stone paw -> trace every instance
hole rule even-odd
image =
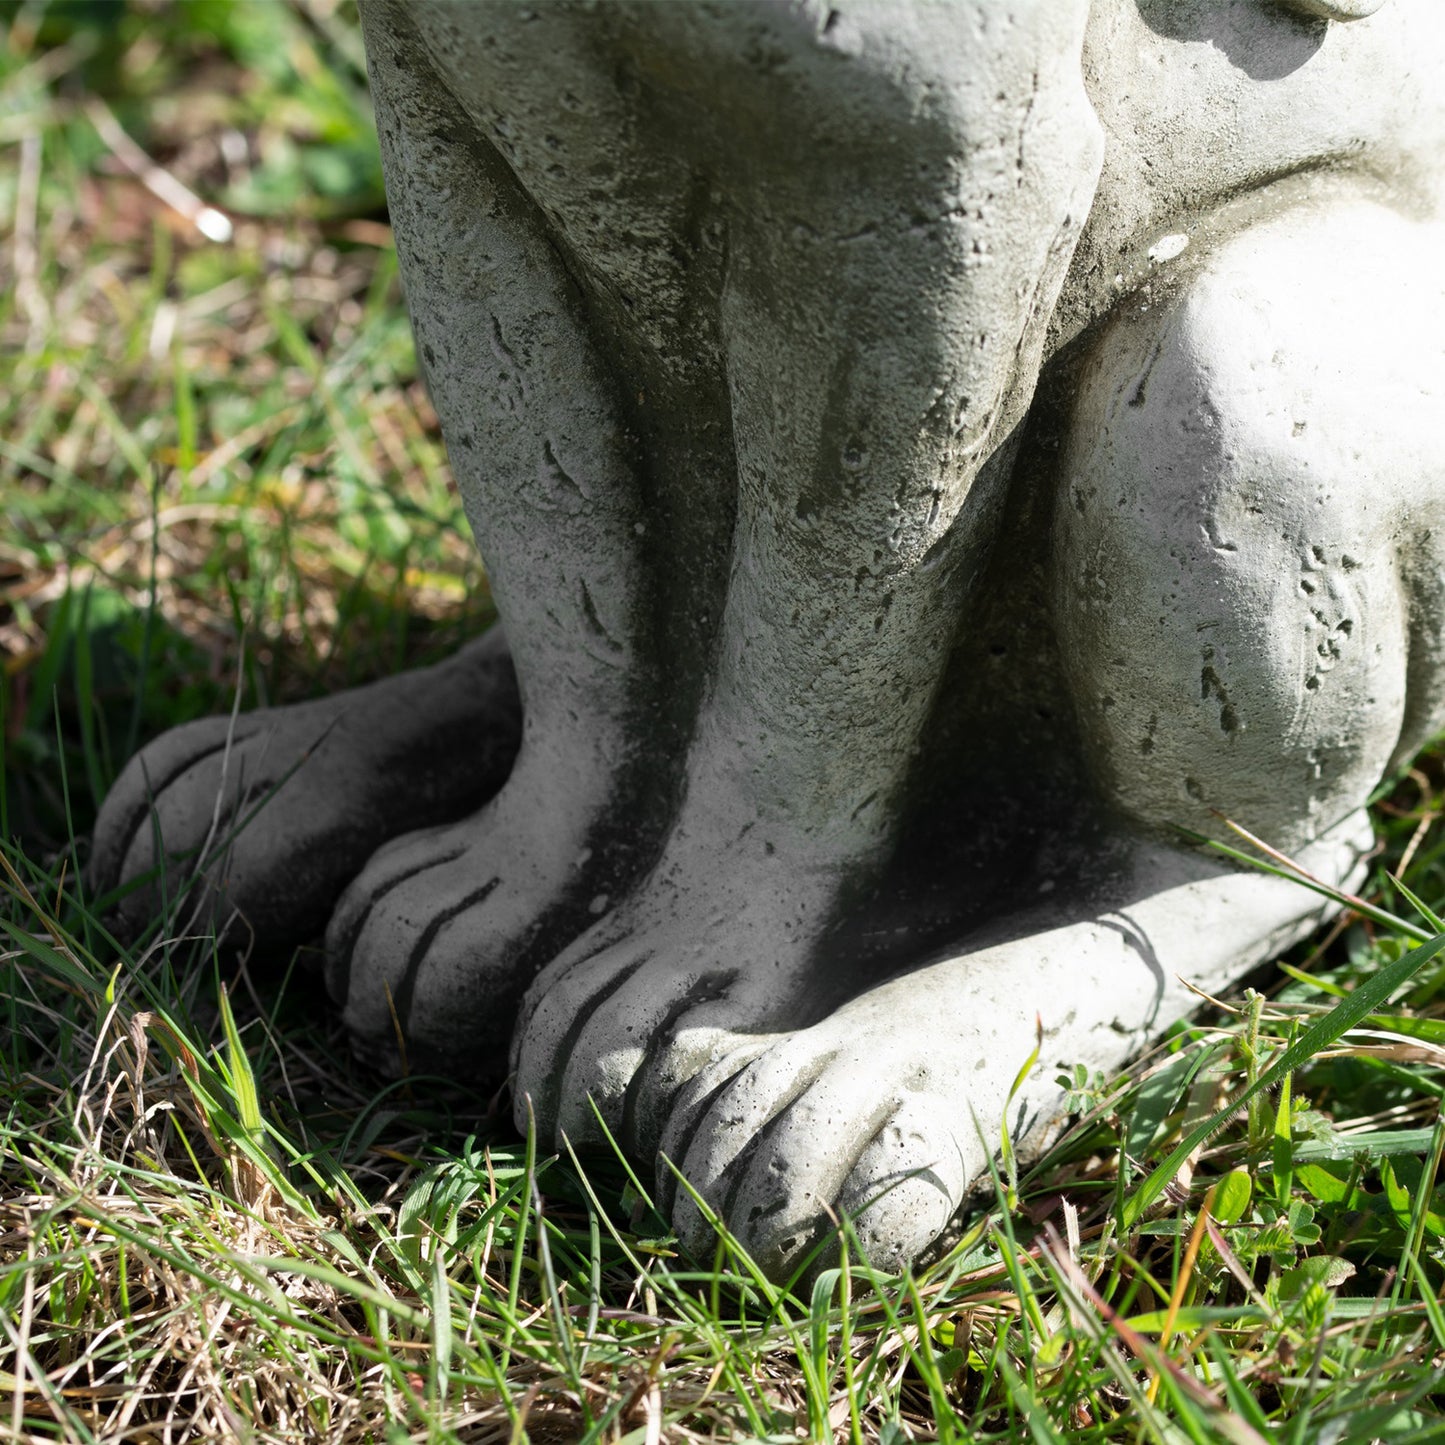
[[[500,1078],[506,1071],[507,1048],[523,991],[545,962],[601,916],[632,868],[631,850],[613,839],[603,843],[584,821],[571,828],[527,798],[525,780],[514,780],[490,806],[457,823],[399,837],[377,852],[343,894],[327,932],[327,986],[339,1005],[356,1051],[385,1072],[433,1072],[471,1081]]]
[[[818,1251],[810,1270],[837,1257],[836,1222],[847,1214],[871,1265],[895,1271],[936,1247],[1000,1146],[1004,1117],[1020,1160],[1036,1157],[1061,1119],[1063,1092],[1055,1080],[1078,1063],[1111,1071],[1195,1002],[1181,978],[1208,992],[1276,953],[1320,921],[1320,897],[1285,880],[1229,867],[1205,855],[1137,840],[1116,850],[1117,874],[1096,889],[985,923],[954,945],[881,982],[850,989],[842,1001],[807,1018],[766,1013],[746,992],[683,1010],[691,1029],[669,1022],[649,1038],[620,1040],[615,1015],[603,1033],[617,1041],[611,1054],[587,1042],[590,1029],[645,976],[646,962],[603,979],[578,1034],[556,1118],[564,1125],[580,1113],[573,1089],[601,1086],[600,1108],[617,1117],[617,1093],[650,1101],[630,1114],[621,1141],[638,1156],[656,1151],[659,1198],[689,1252],[704,1261],[716,1246],[713,1226],[688,1189],[677,1187],[674,1167],[773,1279],[788,1279]],[[1355,871],[1369,832],[1349,821],[1304,858],[1319,876],[1346,881]],[[1013,1083],[1037,1046],[1037,1061],[1016,1093]]]
[[[378,847],[401,832],[459,817],[480,807],[505,781],[520,743],[520,707],[514,674],[501,632],[497,628],[446,662],[313,702],[190,723],[161,736],[132,758],[106,798],[96,823],[89,873],[93,893],[116,895],[110,917],[122,936],[135,937],[185,894],[173,916],[186,928],[214,926],[230,946],[251,949],[256,956],[283,951],[320,934],[340,893]]]
[[[554,960],[531,987],[517,1031],[515,1064],[519,1119],[529,1101],[544,1137],[586,1145],[601,1139],[595,1109],[613,1135],[640,1159],[654,1153],[678,1091],[720,1054],[731,1054],[740,1039],[808,1023],[825,1011],[851,972],[830,946],[840,885],[836,875],[791,873],[779,866],[731,868],[724,857],[713,873],[659,867],[635,894]]]
[[[896,1272],[917,1258],[944,1233],[970,1186],[984,1173],[997,1136],[997,1112],[983,1099],[977,1123],[970,1110],[969,1087],[979,1077],[953,1049],[919,1026],[916,999],[910,1028],[882,1029],[876,1016],[864,1022],[846,1008],[831,1019],[772,1042],[738,1040],[681,1093],[661,1142],[657,1183],[685,1248],[700,1260],[710,1257],[716,1241],[712,1224],[664,1162],[670,1160],[771,1279],[787,1280],[819,1249],[814,1269],[835,1262],[837,1222],[851,1218],[863,1253],[873,1267]],[[1007,1073],[1028,1055],[1015,1060],[1001,1053],[992,1063]]]

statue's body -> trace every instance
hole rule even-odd
[[[515,768],[491,804],[517,728],[510,673],[495,636],[440,670],[294,713],[257,715],[227,755],[219,722],[160,740],[124,778],[98,829],[97,872],[109,880],[151,867],[147,776],[172,853],[206,840],[218,786],[263,792],[308,745],[324,740],[216,866],[218,922],[235,905],[281,935],[331,907],[329,980],[359,1046],[385,1064],[481,1075],[511,1067],[545,1137],[598,1138],[594,1108],[637,1157],[667,1154],[776,1274],[801,1260],[834,1208],[868,1209],[859,1229],[877,1264],[906,1261],[941,1234],[995,1141],[1008,1090],[1043,1021],[1045,1050],[1012,1126],[1057,1115],[1057,1065],[1114,1066],[1183,1008],[1177,976],[1218,988],[1317,920],[1318,896],[1191,849],[1176,826],[1219,836],[1228,816],[1342,883],[1370,843],[1365,798],[1445,720],[1445,6],[1362,0],[962,0],[944,4],[451,6],[369,0],[363,14],[398,248],[420,355],[503,618],[526,718]],[[706,1233],[685,1195],[675,1213],[685,1239]]]

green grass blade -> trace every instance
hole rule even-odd
[[[1384,1004],[1408,980],[1445,946],[1444,932],[1367,978],[1348,996],[1301,1034],[1242,1094],[1183,1138],[1167,1158],[1144,1180],[1125,1203],[1122,1222],[1126,1232],[1133,1229],[1171,1181],[1188,1158],[1244,1106],[1333,1043]]]
[[[265,1129],[254,1072],[238,1029],[225,984],[220,984],[218,996],[219,1009],[226,1043],[226,1059],[230,1086],[235,1102],[238,1122],[255,1144],[262,1145]]]
[[[1254,855],[1181,827],[1180,831],[1193,842],[1212,852],[1255,870],[1279,877],[1345,906],[1393,931],[1397,931],[1419,942],[1428,942],[1433,934],[1366,901],[1344,894],[1340,890],[1291,870],[1263,860]]]
[[[1411,905],[1424,919],[1434,933],[1445,932],[1445,922],[1406,885],[1401,878],[1396,877],[1392,880],[1394,885]]]

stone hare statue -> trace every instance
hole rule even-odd
[[[787,1276],[848,1212],[874,1264],[898,1267],[936,1244],[1008,1126],[1034,1148],[1060,1114],[1059,1066],[1116,1066],[1190,1005],[1182,980],[1215,990],[1302,935],[1328,908],[1319,895],[1198,848],[1234,819],[1333,886],[1357,880],[1372,838],[1362,805],[1445,720],[1445,11],[1439,0],[831,0],[784,3],[364,3],[363,18],[395,233],[419,354],[505,626],[445,665],[306,706],[199,723],[158,740],[128,766],[98,822],[92,873],[136,927],[183,884],[227,935],[273,949],[326,931],[328,985],[359,1050],[385,1068],[515,1078],[518,1121],[582,1145],[609,1131],[656,1176],[683,1243],[709,1249],[710,1229],[669,1160],[774,1276]],[[1040,1064],[1009,1100],[1042,1025]]]

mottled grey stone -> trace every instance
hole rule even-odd
[[[519,754],[496,799],[462,822],[397,838],[359,870],[332,918],[330,977],[358,1046],[395,1063],[399,1016],[410,1063],[478,1075],[490,1068],[499,1019],[526,989],[512,1038],[519,1118],[584,1144],[607,1128],[657,1174],[684,1240],[705,1249],[709,1227],[670,1174],[671,1159],[774,1275],[787,1275],[847,1209],[877,1264],[902,1265],[938,1240],[997,1144],[1010,1086],[1043,1027],[1043,1053],[1009,1124],[1027,1153],[1059,1118],[1059,1068],[1116,1066],[1190,1005],[1183,982],[1218,990],[1319,921],[1319,896],[1192,849],[1179,829],[1218,837],[1234,818],[1337,884],[1360,876],[1370,790],[1445,721],[1441,665],[1445,385],[1445,9],[1434,0],[960,0],[956,3],[455,5],[366,0],[363,15],[392,213],[418,349],[507,631],[525,718]]]

